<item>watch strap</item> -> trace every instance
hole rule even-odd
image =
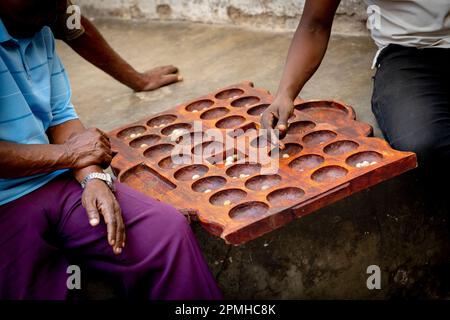
[[[81,185],[83,189],[85,188],[88,182],[94,179],[98,179],[104,181],[111,190],[114,191],[114,187],[111,175],[105,173],[94,172],[89,174],[81,181]]]

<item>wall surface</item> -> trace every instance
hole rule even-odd
[[[196,22],[209,23],[231,24],[276,30],[293,30],[298,23],[305,1],[304,0],[184,0],[80,0],[76,2],[83,7],[83,12],[91,16],[102,17],[113,17],[125,19],[140,19],[183,20]],[[364,22],[366,18],[366,12],[365,7],[361,0],[343,0],[339,8],[334,30],[343,33],[364,33]]]

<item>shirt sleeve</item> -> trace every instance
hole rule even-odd
[[[67,8],[73,5],[72,0],[67,0],[66,9],[60,14],[58,16],[56,20],[50,27],[56,39],[67,41],[73,40],[81,36],[85,31],[84,27],[80,24],[80,28],[69,28],[68,23],[67,23],[71,16],[71,15],[67,13]]]
[[[51,101],[50,99],[52,114],[52,119],[50,125],[50,127],[58,125],[71,120],[78,119],[78,117],[71,102],[71,87],[65,70],[58,56],[55,51],[54,40],[52,36],[53,46],[50,63],[51,73],[50,88],[51,86]]]

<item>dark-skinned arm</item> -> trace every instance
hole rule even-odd
[[[37,174],[47,173],[62,169],[72,169],[76,170],[94,165],[98,165],[107,166],[111,159],[110,143],[103,133],[96,129],[91,129],[87,131],[85,129],[82,134],[74,136],[69,139],[65,139],[62,143],[52,144],[40,144],[32,145],[7,142],[0,142],[0,178],[6,179],[19,178]],[[56,127],[65,128],[71,127],[74,124],[80,122],[77,120],[73,120]],[[81,131],[68,132],[72,135]]]
[[[81,23],[86,31],[80,36],[71,40],[64,40],[70,47],[86,60],[111,76],[118,81],[129,87],[135,91],[147,91],[156,89],[182,80],[182,77],[178,74],[178,69],[171,65],[158,67],[142,73],[137,71],[114,51],[94,25],[82,15]]]
[[[71,161],[63,145],[30,145],[5,142],[0,142],[0,179],[6,179],[19,178],[42,173],[47,173],[62,169],[70,168]]]
[[[273,132],[274,128],[278,129],[281,139],[286,133],[288,120],[294,109],[294,101],[304,86],[316,71],[320,65],[327,49],[332,27],[333,19],[340,2],[340,0],[307,0],[304,9],[301,20],[292,40],[287,59],[279,86],[274,101],[266,110],[263,114],[261,119],[263,127]]]
[[[72,139],[69,138],[79,135],[90,134],[79,120],[71,120],[59,125],[50,127],[47,132],[51,145],[64,146]],[[111,159],[111,155],[109,139],[104,133],[97,129],[91,129],[94,134],[96,133],[99,135],[98,140],[82,139],[76,139],[77,143],[81,145],[86,144],[91,144],[90,148],[85,149],[91,152],[97,152],[101,147],[105,147],[104,153],[107,153],[109,162]],[[73,173],[75,178],[80,182],[90,173],[97,172],[103,172],[102,168],[98,165],[90,165],[87,163],[83,163],[77,167],[73,167]],[[77,154],[79,154],[81,150],[78,149]],[[110,165],[108,161],[106,165]]]
[[[92,172],[102,172],[102,167],[108,166],[111,160],[111,153],[110,144],[105,134],[97,129],[85,130],[83,126],[79,120],[72,120],[50,128],[47,133],[52,144],[27,145],[7,142],[0,142],[0,178],[7,179],[18,178],[32,175],[52,172],[61,169],[72,169],[75,176],[79,182],[87,175]],[[87,185],[83,193],[82,202],[87,212],[89,220],[92,226],[96,226],[100,221],[100,215],[102,215],[107,225],[108,241],[116,254],[120,253],[125,244],[125,235],[124,226],[119,206],[114,196],[105,183],[99,180],[91,180]]]
[[[89,221],[92,226],[97,226],[102,215],[107,227],[108,242],[112,247],[115,254],[120,254],[125,244],[126,237],[125,232],[125,228],[121,212],[120,206],[114,195],[104,181],[93,179],[87,183],[82,196],[82,203],[87,213]],[[48,131],[48,135],[51,143],[57,144],[66,144],[75,137],[86,134],[89,130],[87,131],[79,120],[74,120],[52,127]],[[80,182],[90,173],[99,172],[103,172],[102,168],[98,165],[89,165],[85,165],[74,169],[73,173],[76,179]],[[111,157],[109,141],[104,133],[96,129],[89,129],[99,133],[102,139],[107,139],[108,143],[109,151],[108,155]],[[109,158],[108,166],[111,159]],[[96,148],[95,144],[93,147]]]

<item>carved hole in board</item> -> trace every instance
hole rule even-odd
[[[203,111],[207,109],[213,105],[215,103],[211,100],[207,99],[203,99],[201,100],[200,100],[193,102],[186,106],[186,110],[189,112],[198,112]]]
[[[211,120],[220,118],[224,116],[230,112],[229,109],[228,109],[224,107],[219,107],[211,109],[207,111],[206,111],[200,115],[200,118],[204,120]]]
[[[303,137],[303,140],[306,144],[311,145],[316,145],[323,144],[327,142],[332,140],[338,136],[335,132],[328,130],[320,130],[318,131],[312,132]]]
[[[229,215],[232,219],[237,220],[250,220],[258,218],[264,215],[269,210],[269,206],[263,202],[252,201],[254,202],[249,202],[238,205],[229,211]]]
[[[155,160],[166,154],[171,152],[173,150],[174,146],[170,144],[160,144],[152,146],[144,151],[144,157],[145,157],[151,160]]]
[[[216,154],[206,159],[207,161],[213,165],[217,165],[219,164],[224,165],[228,167],[237,163],[245,162],[246,155],[237,149],[236,148],[232,148]]]
[[[270,151],[269,156],[274,157],[272,158],[288,159],[296,155],[301,152],[303,148],[300,144],[292,143],[289,143],[285,144],[283,149],[278,148],[280,147],[275,148]]]
[[[216,127],[222,129],[234,129],[238,127],[246,121],[246,119],[245,118],[241,116],[235,115],[236,116],[231,116],[224,118],[220,120],[216,123]]]
[[[129,143],[130,147],[135,148],[146,148],[151,146],[155,144],[160,141],[161,137],[157,135],[153,134],[149,134],[147,135],[141,136],[138,138],[133,140]]]
[[[342,167],[335,165],[331,165],[333,166],[329,166],[323,167],[317,170],[312,174],[311,179],[317,182],[321,183],[328,182],[332,182],[336,180],[340,179],[346,176],[348,172],[348,170]]]
[[[226,179],[220,176],[211,176],[209,177],[203,178],[197,181],[192,185],[192,189],[197,192],[202,193],[208,193],[221,188],[226,185],[227,181]]]
[[[261,116],[265,110],[269,107],[269,104],[263,104],[250,108],[247,112],[248,114],[254,116]]]
[[[316,126],[316,124],[314,122],[310,121],[298,121],[290,123],[288,129],[287,134],[303,134],[315,128]]]
[[[142,135],[146,130],[147,129],[143,126],[134,126],[121,130],[117,135],[117,137],[121,139],[125,139],[128,138],[133,139],[137,137],[139,136],[137,135]]]
[[[332,143],[328,145],[324,148],[324,152],[329,155],[336,156],[343,154],[348,153],[358,148],[359,144],[353,141],[349,140],[340,140],[342,141],[337,141]]]
[[[277,175],[260,175],[252,178],[247,181],[246,181],[245,185],[248,189],[256,191],[265,190],[267,190],[279,184],[282,180],[281,176]]]
[[[158,166],[163,169],[174,169],[181,166],[192,164],[192,157],[188,155],[179,155],[175,156],[170,156],[165,158],[160,161],[159,160]]]
[[[209,170],[207,166],[198,164],[195,164],[182,168],[175,172],[174,176],[176,180],[183,181],[191,181],[196,180],[205,175]]]
[[[231,106],[238,108],[245,107],[249,107],[256,104],[260,102],[260,98],[259,98],[255,96],[249,96],[247,97],[243,97],[233,101],[231,104]]]
[[[153,128],[157,128],[162,126],[166,126],[174,122],[177,118],[177,116],[175,115],[167,114],[169,115],[164,115],[158,116],[149,120],[146,125]]]
[[[220,92],[215,95],[216,98],[219,99],[223,100],[228,99],[233,99],[237,98],[243,94],[244,94],[244,91],[241,89],[234,88],[230,89],[227,89]]]
[[[293,169],[301,172],[306,170],[313,169],[321,165],[325,160],[322,156],[314,154],[308,154],[297,158],[292,161],[289,165],[289,167]]]
[[[321,122],[327,122],[335,120],[337,118],[347,118],[349,115],[349,110],[345,106],[340,104],[336,102],[328,101],[310,101],[312,102],[307,102],[296,105],[295,108],[296,109],[303,112],[308,114],[315,119]]]
[[[163,134],[169,136],[173,134],[175,130],[182,131],[187,131],[191,129],[192,127],[192,125],[187,123],[178,123],[176,124],[175,124],[168,126],[161,131],[162,133]],[[185,133],[184,134],[180,134],[181,137],[183,135],[187,133]]]
[[[256,123],[252,122],[250,123],[249,123],[228,133],[229,136],[233,138],[237,138],[244,135],[253,133],[257,131],[258,129],[258,127]]]
[[[250,145],[255,148],[265,148],[270,146],[271,144],[267,137],[265,135],[261,135],[257,137],[250,142]]]
[[[284,188],[276,190],[272,192],[267,196],[267,200],[272,204],[270,205],[279,206],[287,206],[292,205],[296,203],[303,197],[304,197],[305,193],[302,189],[295,187],[286,187],[288,188]]]
[[[239,202],[247,196],[247,192],[244,191],[240,189],[226,189],[228,190],[223,190],[216,193],[212,196],[211,196],[209,200],[211,204],[218,206],[227,206],[235,204]]]
[[[241,178],[243,174],[245,176],[250,176],[255,174],[259,174],[261,170],[261,164],[257,163],[246,163],[244,164],[237,164],[233,166],[226,170],[226,174],[231,177],[234,178]]]
[[[203,155],[203,157],[210,157],[218,153],[220,153],[224,151],[224,144],[220,142],[216,141],[208,141],[197,145],[192,149],[192,153],[196,155]]]
[[[347,158],[346,163],[351,166],[354,167],[358,167],[358,164],[360,165],[359,167],[364,167],[374,165],[382,161],[383,160],[383,156],[379,153],[374,151],[363,151],[365,152],[360,152],[353,155]]]

